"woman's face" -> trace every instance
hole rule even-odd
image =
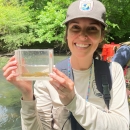
[[[79,18],[72,20],[68,23],[67,38],[68,45],[73,56],[74,54],[76,57],[93,56],[94,51],[96,50],[99,44],[103,39],[102,28],[101,29],[101,24],[95,20],[88,18]]]

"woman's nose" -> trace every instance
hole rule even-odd
[[[87,33],[85,32],[81,32],[79,35],[80,40],[86,40],[88,37]]]

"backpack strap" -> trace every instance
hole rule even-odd
[[[110,91],[112,87],[112,83],[110,71],[109,67],[110,63],[103,61],[95,59],[94,60],[94,65],[95,79],[97,88],[103,95],[104,100],[107,107],[109,110],[109,103],[111,98]]]

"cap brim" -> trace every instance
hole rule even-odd
[[[90,16],[86,17],[87,16],[83,17],[84,16],[80,17],[82,16],[74,18],[68,19],[66,19],[63,23],[63,24],[67,24],[69,21],[79,18],[88,18],[93,19],[99,22],[106,27],[107,27],[107,24],[102,21],[98,20],[97,18],[89,17]]]

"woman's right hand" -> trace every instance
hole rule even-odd
[[[15,58],[15,56],[14,56],[12,57],[11,57],[9,61],[7,63],[3,68],[3,75],[6,79],[8,81],[14,85],[21,91],[23,98],[23,100],[30,101],[28,100],[33,100],[33,92],[32,85],[32,81],[17,80],[17,76],[19,75],[17,71],[16,72],[17,68],[17,62]]]

